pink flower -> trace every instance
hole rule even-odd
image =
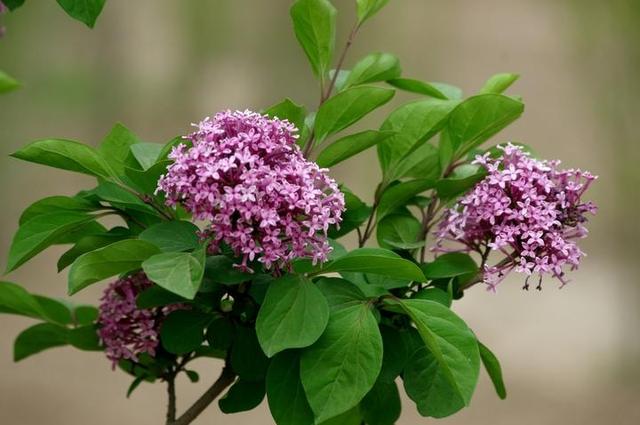
[[[509,144],[499,147],[504,153],[500,158],[492,159],[487,155],[477,157],[475,162],[485,167],[488,173],[487,177],[479,183],[451,209],[447,211],[436,233],[437,243],[434,250],[442,252],[450,250],[444,246],[446,241],[464,245],[466,251],[482,252],[486,249],[502,252],[508,256],[495,266],[485,266],[484,281],[493,290],[511,269],[530,276],[536,272],[539,276],[538,289],[543,275],[548,274],[566,284],[565,270],[577,268],[584,254],[574,240],[587,236],[587,214],[595,214],[596,208],[592,202],[582,202],[582,195],[597,177],[585,171],[558,169],[560,161],[540,161],[532,158],[519,147]],[[528,279],[524,288],[528,288]]]
[[[168,205],[182,204],[196,219],[208,222],[204,235],[212,237],[211,250],[218,250],[223,243],[229,246],[241,260],[239,267],[250,271],[246,262],[257,260],[267,269],[287,267],[293,259],[304,257],[312,258],[314,262],[326,261],[330,249],[326,235],[330,224],[339,224],[344,207],[344,198],[335,181],[329,177],[326,170],[305,159],[296,143],[297,129],[287,121],[275,120],[251,111],[224,111],[202,121],[188,138],[192,143],[192,148],[180,143],[169,156],[174,161],[159,181],[158,190],[166,194]]]
[[[153,285],[142,271],[116,281],[107,287],[101,299],[98,322],[99,328],[98,333],[107,357],[113,362],[113,368],[121,360],[127,360],[138,361],[138,356],[144,353],[154,356],[159,342],[159,329],[164,318],[171,312],[185,307],[181,305],[172,305],[161,308],[141,309],[136,306],[136,298],[138,294]]]

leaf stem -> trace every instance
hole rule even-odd
[[[171,373],[166,379],[167,385],[168,398],[168,402],[166,420],[166,424],[171,424],[175,421],[176,415],[176,402],[175,379],[175,374]]]

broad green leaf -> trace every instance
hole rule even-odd
[[[193,299],[201,285],[204,273],[205,251],[204,247],[192,253],[172,252],[167,252],[155,255],[147,259],[142,263],[142,267],[147,276],[159,286],[169,291],[188,299]]]
[[[96,150],[89,146],[73,141],[61,139],[46,139],[34,142],[15,152],[10,156],[23,160],[62,169],[101,177],[109,177],[112,173],[109,166]]]
[[[487,173],[484,168],[482,168],[476,165],[466,164],[456,168],[451,176],[437,181],[436,188],[439,197],[443,199],[451,199],[463,194],[473,187],[479,182],[484,179]]]
[[[169,314],[163,321],[160,333],[160,339],[163,347],[169,352],[175,354],[185,354],[195,350],[203,344],[205,329],[212,320],[214,316],[193,310],[178,310]]]
[[[491,350],[482,343],[478,342],[479,350],[482,362],[493,384],[497,394],[501,399],[505,399],[507,395],[502,373],[502,369],[498,359],[491,351]]]
[[[440,91],[440,90],[430,83],[418,80],[405,78],[397,78],[395,79],[390,79],[386,82],[391,85],[399,89],[410,92],[432,97],[439,99],[446,100],[449,98]]]
[[[265,394],[265,381],[247,381],[239,378],[229,389],[227,392],[218,402],[220,409],[223,413],[229,414],[252,410],[260,404],[264,398]]]
[[[94,323],[98,318],[99,312],[97,308],[92,306],[85,305],[81,305],[74,308],[72,313],[74,320],[77,325],[88,325]]]
[[[352,69],[345,83],[344,88],[348,87],[394,79],[401,75],[401,70],[400,63],[397,57],[391,54],[385,53],[373,53],[360,60]]]
[[[319,424],[320,425],[359,425],[363,424],[359,406],[354,406],[353,408],[337,416],[331,418]]]
[[[385,276],[376,274],[355,272],[340,272],[341,276],[353,283],[365,294],[367,298],[377,298],[384,295],[388,295],[390,289],[406,288],[410,285],[411,280],[403,278],[397,278],[390,276]]]
[[[33,297],[41,307],[43,312],[42,319],[49,322],[64,325],[70,325],[73,321],[72,313],[70,306],[56,299],[34,294]]]
[[[273,358],[269,367],[266,378],[266,387],[269,409],[277,425],[314,425],[314,416],[305,394],[300,378],[300,362],[298,351],[289,350],[280,353]]]
[[[451,415],[469,403],[477,382],[479,373],[480,357],[475,336],[465,323],[449,309],[434,301],[410,299],[399,302],[400,306],[414,322],[425,346],[414,354],[407,364],[403,375],[405,388],[409,396],[416,404],[421,415],[439,418]]]
[[[131,146],[130,149],[131,152],[134,157],[143,170],[147,170],[153,166],[157,161],[160,155],[164,148],[164,146],[160,144],[156,143],[138,143]]]
[[[58,4],[65,10],[67,14],[73,18],[86,24],[89,28],[93,28],[98,17],[102,10],[106,0],[57,0]]]
[[[452,297],[450,293],[441,289],[433,287],[428,287],[417,292],[413,297],[415,299],[419,299],[428,300],[440,303],[446,307],[450,307],[452,303]]]
[[[136,298],[136,307],[143,309],[148,309],[158,307],[163,307],[167,305],[187,303],[188,300],[161,287],[156,285],[153,285],[140,293]]]
[[[255,275],[241,271],[236,267],[234,267],[234,260],[223,255],[215,255],[206,258],[205,272],[205,276],[215,282],[218,282],[227,285],[233,285],[254,279]]]
[[[357,0],[357,8],[358,24],[361,25],[365,21],[373,16],[388,3],[389,0]]]
[[[21,215],[18,223],[21,225],[38,216],[55,212],[62,212],[66,211],[84,213],[97,210],[99,207],[92,203],[84,199],[78,197],[56,196],[52,196],[38,200],[25,209]]]
[[[421,179],[419,180],[414,180],[397,184],[386,189],[381,196],[376,215],[376,220],[379,222],[386,216],[393,213],[399,208],[404,206],[413,198],[417,195],[425,191],[434,187],[435,183],[433,180],[427,179]]]
[[[163,252],[176,252],[192,250],[198,247],[200,240],[198,234],[199,228],[190,222],[184,221],[170,221],[159,223],[145,230],[139,235],[139,239],[147,241],[155,245]]]
[[[315,133],[318,141],[323,141],[326,137],[336,133],[348,127],[359,120],[372,111],[388,102],[395,94],[394,90],[365,86],[361,86],[348,89],[328,99],[318,110],[315,120]]]
[[[264,380],[269,364],[269,360],[264,353],[261,348],[256,335],[255,329],[243,326],[236,326],[234,336],[234,340],[231,349],[231,355],[230,359],[232,368],[240,378],[250,381],[255,381]]]
[[[336,259],[325,264],[324,268],[320,269],[322,273],[339,272],[360,272],[384,275],[400,279],[407,279],[422,282],[425,278],[420,269],[416,264],[403,258],[391,251],[377,248],[358,248]]]
[[[158,181],[161,176],[167,172],[167,168],[171,163],[171,161],[166,160],[162,160],[152,165],[148,170],[140,170],[129,167],[125,168],[125,174],[128,178],[141,192],[148,193],[154,193],[158,185]]]
[[[295,103],[291,99],[287,98],[285,100],[268,108],[264,112],[265,115],[282,120],[287,119],[290,123],[294,124],[301,134],[304,127],[304,121],[307,113],[304,107]]]
[[[318,156],[316,162],[321,167],[330,167],[351,157],[371,147],[393,135],[393,133],[381,131],[368,130],[362,132],[346,136],[332,143],[323,150]]]
[[[329,237],[336,239],[345,235],[354,230],[364,223],[369,217],[373,209],[358,198],[358,197],[345,187],[340,187],[341,191],[344,195],[346,211],[343,212],[342,217],[342,221],[339,228],[335,226],[331,226],[328,233]]]
[[[14,283],[1,281],[0,284],[0,312],[16,314],[39,319],[44,317],[45,313],[40,303],[24,288]]]
[[[403,157],[394,168],[390,174],[391,178],[406,178],[429,179],[436,179],[440,177],[441,173],[440,161],[438,149],[432,143],[428,142],[422,144],[408,154]]]
[[[330,307],[331,311],[338,310],[347,307],[361,304],[366,301],[365,295],[358,287],[348,280],[337,278],[321,277],[316,282],[318,288],[322,293],[326,299],[326,301]]]
[[[306,277],[299,275],[289,275],[274,281],[270,284],[264,301],[257,316],[256,329],[259,342],[265,354],[270,357],[286,349],[307,347],[315,342],[323,332],[329,319],[329,307],[325,298],[318,288]]]
[[[342,69],[338,71],[338,74],[336,78],[334,86],[336,91],[338,92],[342,91],[345,87],[351,71]],[[329,71],[329,78],[330,80],[334,78],[336,70],[333,69]]]
[[[460,157],[470,150],[475,148],[517,119],[524,112],[524,105],[520,102],[509,97],[497,94],[484,94],[471,97],[458,105],[450,114],[447,126],[456,157]]]
[[[467,254],[454,252],[452,253],[446,253],[438,257],[432,262],[423,264],[421,267],[425,275],[429,279],[435,279],[448,278],[470,274],[478,271],[478,267],[473,259]]]
[[[68,333],[68,329],[58,325],[47,323],[41,323],[30,327],[19,334],[14,343],[14,361],[18,362],[30,356],[51,348],[67,345]]]
[[[94,220],[94,216],[75,212],[56,212],[48,214],[39,215],[21,225],[13,238],[8,257],[7,272],[14,270],[45,249],[53,244],[58,243],[60,238]]]
[[[154,245],[144,241],[132,239],[128,239],[113,243],[97,250],[89,252],[80,256],[72,265],[69,272],[68,293],[72,295],[93,283],[103,280],[109,277],[139,269],[143,261],[152,256],[159,253],[159,249]]]
[[[378,223],[377,230],[377,239],[380,247],[390,249],[399,249],[410,250],[424,246],[424,240],[420,240],[422,225],[416,218],[411,215],[395,214],[390,214],[385,217]]]
[[[75,348],[85,351],[103,351],[100,342],[96,325],[93,324],[89,325],[73,328],[68,330],[67,337],[68,341],[67,342]]]
[[[233,340],[234,328],[233,322],[227,318],[217,318],[209,326],[207,330],[206,338],[209,344],[209,346],[215,349],[226,350],[231,346]]]
[[[410,331],[396,329],[385,325],[381,325],[380,330],[383,342],[383,359],[382,366],[378,380],[379,381],[390,383],[395,381],[396,378],[401,375],[409,358],[412,353],[411,348],[409,344],[410,340],[408,335]]]
[[[0,70],[0,94],[6,93],[14,90],[20,87],[20,83],[4,72]]]
[[[140,142],[135,134],[118,122],[100,144],[98,150],[100,154],[116,173],[120,176],[124,175],[124,171],[130,151],[130,147]]]
[[[109,203],[115,207],[130,209],[153,215],[157,214],[156,210],[151,207],[143,201],[136,195],[116,184],[109,181],[103,181],[92,191],[102,200]]]
[[[506,73],[502,73],[491,76],[487,81],[482,88],[479,93],[482,94],[492,93],[495,94],[501,94],[508,88],[516,81],[518,80],[519,76],[518,74]]]
[[[458,101],[434,99],[424,99],[403,105],[393,111],[381,126],[381,130],[394,131],[395,135],[377,145],[379,160],[387,182],[397,178],[394,168],[403,158],[414,151],[438,132],[445,124],[450,113],[458,103]]]
[[[74,246],[64,253],[59,259],[57,263],[58,273],[70,265],[80,256],[84,254],[104,247],[121,240],[130,238],[131,234],[129,231],[123,228],[112,228],[109,232],[105,233],[84,236],[77,241]]]
[[[25,0],[3,0],[2,3],[6,6],[12,11],[21,6],[24,4]]]
[[[327,329],[315,344],[303,351],[300,364],[300,372],[302,383],[310,405],[315,415],[316,422],[321,422],[345,412],[357,405],[373,386],[380,371],[382,362],[382,340],[375,317],[367,304],[360,304],[347,307],[332,312]]]
[[[317,76],[324,80],[332,60],[335,44],[336,19],[337,11],[329,0],[297,0],[293,5],[290,10],[291,17],[293,21],[294,30],[296,37],[306,54],[313,70]]]
[[[360,410],[367,425],[394,425],[400,416],[401,410],[401,402],[398,388],[395,382],[386,382],[378,380],[374,386],[364,398],[360,405]]]

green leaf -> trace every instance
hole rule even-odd
[[[189,299],[193,299],[198,291],[202,282],[204,274],[205,251],[204,247],[192,253],[188,253],[168,252],[155,255],[145,260],[142,264],[142,268],[149,278],[159,286],[182,297]]]
[[[20,87],[20,83],[4,72],[0,70],[0,94],[6,93],[14,90]]]
[[[280,353],[274,357],[269,367],[266,378],[266,389],[269,407],[272,416],[277,425],[314,425],[314,416],[305,394],[300,378],[300,361],[298,351],[289,350]]]
[[[162,307],[173,304],[181,304],[189,301],[188,300],[161,287],[156,285],[154,285],[141,292],[136,298],[136,307],[143,309],[148,309],[158,307]]]
[[[412,153],[444,127],[450,112],[458,105],[458,101],[434,99],[424,99],[406,104],[393,111],[381,126],[381,130],[392,131],[396,134],[377,145],[379,160],[386,180],[391,181],[402,176],[395,169],[396,165],[404,158]]]
[[[357,405],[373,386],[380,371],[382,360],[382,340],[375,317],[367,304],[360,304],[347,307],[332,312],[327,328],[321,337],[315,344],[303,351],[300,364],[301,380],[317,422],[321,422],[345,412]]]
[[[480,359],[476,337],[463,321],[450,310],[439,303],[431,301],[410,299],[399,302],[400,306],[414,322],[425,346],[414,354],[407,364],[403,375],[405,387],[408,395],[416,404],[421,415],[441,418],[454,413],[469,403],[478,379]]]
[[[109,232],[105,233],[85,236],[79,239],[74,246],[64,253],[59,259],[57,263],[58,272],[60,272],[75,261],[78,257],[84,254],[104,247],[121,240],[130,238],[131,236],[130,232],[123,228],[112,228]]]
[[[318,288],[322,293],[326,299],[326,301],[330,307],[331,311],[335,311],[347,307],[361,304],[366,301],[365,295],[358,287],[348,280],[337,278],[321,277],[316,282]]]
[[[264,301],[257,316],[256,329],[259,342],[265,354],[270,357],[286,349],[308,347],[318,339],[325,329],[329,319],[329,307],[325,298],[318,288],[306,277],[299,275],[289,275],[274,281],[270,284]]]
[[[46,321],[63,325],[70,325],[73,321],[72,313],[68,305],[56,299],[34,294],[33,297],[41,307],[44,314],[43,314],[41,318]]]
[[[94,217],[86,214],[71,212],[56,212],[37,216],[20,226],[13,238],[8,257],[7,272],[14,270],[39,253],[48,247],[56,243],[70,232],[78,229],[94,219]]]
[[[30,162],[41,164],[61,169],[102,177],[109,177],[112,173],[109,166],[96,150],[89,146],[74,141],[59,139],[46,139],[33,142],[18,151],[10,155],[16,158]]]
[[[505,399],[507,395],[502,373],[502,369],[498,359],[491,351],[491,350],[482,343],[478,342],[479,351],[482,362],[490,378],[498,395],[501,399]]]
[[[415,299],[419,299],[428,300],[440,303],[446,307],[450,307],[452,303],[452,298],[451,294],[441,289],[432,287],[428,287],[417,292],[413,297]]]
[[[390,214],[385,217],[378,223],[377,232],[377,239],[380,247],[390,249],[400,249],[409,250],[422,247],[425,243],[424,240],[419,240],[420,233],[422,229],[422,225],[416,218],[411,215],[397,214]]]
[[[217,318],[208,326],[206,337],[210,347],[215,349],[226,350],[231,346],[233,340],[234,328],[233,322],[226,318]]]
[[[198,234],[199,228],[190,222],[184,221],[172,221],[168,222],[161,222],[147,229],[140,233],[139,238],[155,245],[163,252],[175,252],[186,251],[196,249],[199,245],[200,240]]]
[[[78,349],[86,351],[103,351],[100,342],[96,325],[92,324],[90,325],[78,327],[68,330],[68,343]]]
[[[296,37],[306,54],[314,72],[317,76],[324,80],[332,60],[335,44],[336,18],[337,12],[333,5],[327,0],[297,0],[291,8],[290,12]]]
[[[153,166],[157,161],[165,146],[157,143],[138,143],[131,146],[130,149],[131,152],[134,157],[143,170],[147,170]]]
[[[318,156],[316,162],[321,167],[330,167],[351,157],[371,147],[393,135],[393,132],[387,132],[368,130],[362,132],[346,136],[332,143],[323,150]]]
[[[97,250],[89,252],[80,256],[72,265],[69,274],[68,290],[70,295],[74,294],[93,283],[100,281],[109,277],[139,269],[143,261],[159,252],[158,248],[154,245],[144,241],[132,239],[128,239],[113,243]]]
[[[390,79],[386,82],[391,85],[399,89],[410,92],[432,97],[437,99],[448,100],[449,98],[444,94],[436,87],[430,83],[418,80],[405,78],[397,78],[395,79]]]
[[[352,69],[345,83],[344,88],[359,85],[389,80],[399,77],[402,73],[400,63],[397,57],[391,54],[385,53],[373,53],[360,60]]]
[[[94,211],[99,208],[93,203],[78,197],[56,196],[52,196],[38,200],[25,209],[21,215],[18,223],[21,225],[38,216],[55,212],[65,212],[63,211],[77,212],[81,213]]]
[[[307,113],[304,107],[295,103],[287,97],[285,100],[268,108],[264,112],[265,115],[282,120],[286,119],[291,123],[295,125],[300,132],[304,129],[304,121]]]
[[[234,266],[234,260],[223,255],[215,255],[206,258],[205,272],[205,276],[216,282],[228,285],[233,285],[254,279],[255,275],[243,272]]]
[[[357,8],[358,24],[361,25],[365,21],[373,16],[388,3],[389,0],[357,0]]]
[[[45,314],[43,307],[26,289],[14,283],[1,281],[0,284],[0,312],[16,314],[39,319],[44,318]]]
[[[393,382],[403,371],[412,351],[410,350],[408,333],[411,331],[395,329],[381,324],[380,329],[383,341],[383,362],[378,381],[389,383]]]
[[[89,28],[93,28],[97,19],[103,8],[105,0],[57,0],[58,4],[65,10],[67,14],[73,18],[86,24]]]
[[[256,335],[255,329],[243,326],[236,326],[235,331],[233,344],[231,350],[231,364],[232,368],[240,378],[250,381],[255,381],[264,380],[269,364],[269,360],[264,353],[261,348]]]
[[[364,398],[360,405],[360,410],[367,425],[394,425],[400,416],[401,410],[401,402],[398,388],[395,382],[385,382],[378,380],[374,386]]]
[[[12,11],[21,6],[24,4],[25,0],[3,0],[2,3],[6,6]]]
[[[167,172],[167,168],[172,162],[167,160],[162,160],[152,165],[148,170],[140,170],[129,167],[125,168],[125,174],[129,179],[141,192],[148,193],[154,193],[157,187],[158,181],[161,175],[165,174]]]
[[[428,279],[434,279],[449,278],[474,273],[478,271],[478,267],[473,259],[467,254],[454,252],[452,253],[448,253],[438,256],[433,262],[425,264],[421,266],[423,272]]]
[[[345,235],[354,230],[364,223],[369,217],[373,209],[358,198],[358,197],[345,187],[340,187],[341,191],[344,195],[346,211],[343,212],[339,229],[335,226],[330,226],[328,234],[330,238],[336,239]]]
[[[118,122],[111,130],[101,143],[98,149],[99,153],[117,174],[121,176],[124,175],[124,171],[130,151],[130,147],[140,142],[135,134]]]
[[[323,273],[338,272],[361,272],[384,275],[400,279],[407,279],[422,282],[426,280],[420,269],[416,264],[403,258],[391,251],[377,248],[360,248],[349,252],[349,253],[325,264],[321,272]]]
[[[169,352],[175,354],[185,354],[195,350],[201,346],[204,340],[204,333],[206,328],[213,319],[212,315],[193,310],[178,310],[171,313],[164,319],[160,332],[160,339],[163,347]]]
[[[104,201],[109,203],[115,207],[120,208],[125,208],[142,212],[153,215],[157,214],[156,210],[151,207],[140,199],[139,197],[115,183],[108,181],[103,181],[93,190],[94,194]]]
[[[339,415],[322,422],[320,425],[362,425],[362,415],[361,417],[359,406],[354,406],[353,408]]]
[[[509,97],[497,94],[484,94],[471,97],[458,105],[451,113],[447,126],[452,145],[457,158],[463,155],[484,142],[517,119],[524,112],[524,105],[520,102]]]
[[[447,178],[441,179],[436,183],[436,188],[438,195],[441,199],[452,199],[465,193],[479,182],[484,179],[487,173],[484,169],[476,165],[464,164],[456,168],[453,175]]]
[[[51,348],[67,345],[67,328],[61,326],[48,323],[40,323],[28,328],[18,335],[14,344],[14,361],[18,362],[30,356]]]
[[[74,322],[79,325],[86,325],[91,324],[97,321],[99,313],[98,309],[96,307],[84,305],[76,307],[73,311]]]
[[[421,179],[419,180],[414,180],[397,184],[386,189],[381,196],[377,211],[376,219],[379,222],[386,216],[394,212],[398,209],[404,206],[413,198],[417,195],[425,191],[434,187],[435,183],[433,180],[427,179]]]
[[[336,133],[348,127],[359,120],[372,111],[388,102],[395,94],[394,90],[365,86],[361,86],[348,89],[328,99],[319,109],[315,119],[315,130],[316,136],[319,142],[325,139],[326,137]]]
[[[264,398],[265,394],[265,381],[247,381],[239,379],[232,385],[224,396],[218,402],[220,408],[223,413],[229,414],[252,410],[260,404]]]
[[[502,73],[491,76],[487,81],[482,88],[479,93],[482,94],[492,93],[495,94],[501,94],[515,82],[519,79],[519,75],[510,73]]]

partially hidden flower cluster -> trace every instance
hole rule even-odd
[[[145,353],[154,357],[159,343],[159,331],[164,318],[171,312],[184,307],[180,304],[148,309],[137,308],[135,297],[154,284],[141,272],[119,279],[108,286],[103,294],[99,308],[98,324],[99,328],[98,333],[107,357],[112,361],[114,368],[119,360],[125,360],[138,361],[138,356]]]
[[[297,129],[286,120],[272,119],[257,113],[248,111],[224,111],[197,124],[197,130],[188,137],[193,147],[182,144],[175,147],[169,157],[174,161],[159,182],[158,190],[166,193],[167,203],[171,206],[181,204],[198,220],[207,221],[205,236],[211,237],[211,249],[215,251],[225,242],[242,261],[238,266],[248,271],[248,262],[256,260],[262,263],[266,269],[287,267],[295,258],[312,258],[314,263],[325,261],[331,249],[326,236],[329,225],[339,225],[344,207],[344,198],[335,181],[315,163],[306,160],[296,144]]]
[[[574,169],[564,170],[558,168],[560,161],[541,161],[533,158],[519,146],[510,144],[500,147],[503,155],[493,159],[488,154],[476,157],[475,163],[486,168],[487,176],[479,183],[451,209],[447,211],[436,233],[437,244],[434,250],[439,252],[455,250],[446,246],[448,241],[463,245],[461,250],[479,252],[485,256],[491,251],[499,251],[505,255],[504,259],[493,266],[484,265],[484,281],[492,290],[512,270],[528,275],[524,288],[529,288],[529,278],[536,273],[539,277],[538,284],[540,290],[543,275],[549,275],[560,280],[563,285],[568,283],[564,271],[577,269],[584,254],[574,240],[587,236],[586,222],[588,214],[595,214],[596,208],[592,202],[584,202],[581,197],[597,177],[588,172]]]

